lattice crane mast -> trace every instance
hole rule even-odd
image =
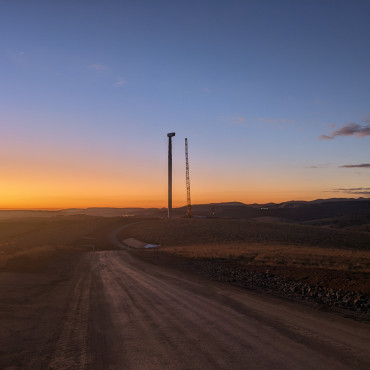
[[[190,188],[190,182],[189,169],[188,150],[188,142],[186,137],[185,140],[185,149],[186,167],[186,178],[187,196],[187,210],[186,217],[192,217],[191,208]]]

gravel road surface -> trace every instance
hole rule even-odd
[[[247,291],[239,288],[147,264],[133,257],[126,250],[89,252],[81,262],[56,349],[48,365],[49,369],[370,369],[370,324],[355,321],[332,313],[319,311],[296,303]],[[116,233],[111,235],[114,240]]]

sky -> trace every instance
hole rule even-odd
[[[84,0],[0,0],[0,209],[46,209],[80,207],[167,207],[167,132],[176,132],[173,142],[173,206],[186,205],[184,138],[188,138],[192,203],[227,202],[262,203],[337,197],[370,197],[370,2],[357,0],[243,1],[236,0],[156,1],[144,0],[106,1]]]

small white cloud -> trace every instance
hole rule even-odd
[[[128,83],[125,79],[121,78],[116,82],[116,85],[120,86],[125,85]]]
[[[90,70],[94,70],[99,71],[107,70],[108,68],[108,67],[102,64],[91,64],[86,67]]]
[[[333,137],[326,135],[321,135],[317,138],[320,140],[332,140],[333,138]]]

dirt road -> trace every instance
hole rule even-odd
[[[279,299],[252,293],[236,288],[147,264],[134,258],[123,251],[103,251],[86,254],[80,266],[56,348],[48,365],[52,369],[280,369],[368,369],[370,365],[369,345],[370,341],[370,330],[369,325]]]

